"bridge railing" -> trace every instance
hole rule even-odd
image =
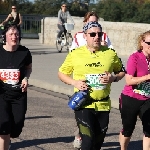
[[[41,31],[41,19],[42,19],[47,16],[33,15],[22,15],[22,18],[23,22],[21,26],[22,36],[24,38],[39,38],[38,33],[42,32]],[[5,20],[8,15],[0,15],[0,23]]]

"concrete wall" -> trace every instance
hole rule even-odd
[[[99,22],[102,25],[103,31],[107,33],[114,47],[118,54],[124,55],[128,55],[135,51],[136,51],[137,43],[137,39],[138,35],[146,31],[150,30],[150,25],[148,24],[137,23],[119,22],[113,22],[103,21],[103,19],[100,19]],[[50,46],[55,46],[56,37],[57,33],[57,18],[55,17],[47,17],[42,20],[41,30],[41,34],[40,32],[39,37],[40,43],[47,44],[52,45]],[[75,22],[75,28],[72,32],[72,36],[73,35],[77,32],[82,31],[83,23],[83,18],[77,17],[73,17],[73,18]]]

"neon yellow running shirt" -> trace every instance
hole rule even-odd
[[[90,85],[92,92],[90,92],[90,97],[95,100],[95,102],[84,107],[87,108],[93,108],[98,111],[106,111],[110,110],[111,107],[110,100],[104,101],[98,101],[96,102],[96,100],[100,100],[110,95],[110,84],[105,85],[105,86],[101,84],[99,79],[98,78],[107,71],[111,73],[113,72],[117,73],[121,70],[122,66],[122,63],[115,51],[104,46],[103,47],[102,45],[100,50],[95,52],[96,53],[91,53],[87,48],[86,46],[81,46],[68,54],[64,62],[60,68],[58,70],[64,74],[69,75],[73,74],[73,79],[78,80],[87,80],[89,85]],[[78,89],[74,88],[74,91],[78,91]]]

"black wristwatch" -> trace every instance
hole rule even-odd
[[[118,82],[118,80],[117,76],[116,76],[113,82]]]

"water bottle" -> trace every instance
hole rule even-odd
[[[87,91],[79,91],[74,93],[71,97],[68,103],[68,105],[71,109],[76,110],[78,110],[83,104],[86,100],[87,92],[89,91],[85,90]]]

